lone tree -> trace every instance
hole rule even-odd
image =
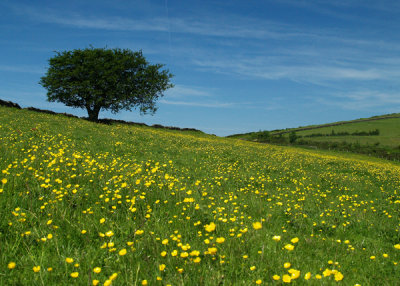
[[[47,89],[47,99],[51,102],[60,102],[68,106],[76,108],[86,108],[89,120],[97,121],[100,110],[110,110],[114,113],[124,110],[130,110],[138,108],[142,114],[149,113],[153,114],[157,110],[156,103],[157,99],[163,96],[163,92],[174,85],[169,82],[173,75],[167,70],[161,70],[165,66],[161,64],[149,64],[140,51],[133,52],[127,49],[88,48],[83,50],[77,49],[70,51],[56,52],[56,55],[49,60],[49,68],[45,76],[38,82]]]

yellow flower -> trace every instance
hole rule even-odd
[[[84,230],[83,230],[82,229],[81,234],[84,234],[88,231]]]
[[[295,248],[294,247],[292,244],[288,244],[284,246],[285,249],[289,251],[291,251]]]
[[[93,272],[98,273],[102,272],[101,271],[101,268],[99,267],[95,267],[93,270]]]
[[[257,279],[255,283],[258,285],[262,284],[262,280],[260,279],[258,279],[258,281]]]
[[[340,281],[344,278],[343,277],[342,273],[338,272],[336,273],[335,273],[334,277],[335,281]]]
[[[105,222],[105,218],[101,218],[100,220],[100,224],[104,223]]]
[[[119,251],[119,255],[122,256],[126,255],[127,251],[126,249],[123,249]]]
[[[77,272],[73,272],[69,275],[73,278],[77,278],[79,275],[79,273]]]
[[[296,278],[300,277],[300,271],[295,269],[291,269],[288,271],[291,275],[291,279],[298,279]]]
[[[185,258],[189,256],[190,255],[186,252],[182,252],[180,255],[181,258]]]
[[[34,266],[33,269],[34,272],[39,272],[41,267],[39,266]]]
[[[216,224],[215,226],[214,222],[209,223],[211,224],[206,224],[204,227],[207,232],[211,232],[215,230],[216,228]]]
[[[309,280],[311,277],[311,273],[309,272],[305,274],[304,278],[305,280]]]
[[[252,271],[254,271],[256,268],[256,266],[251,266],[250,269]]]
[[[6,184],[7,183],[7,179],[5,178],[4,178],[1,180],[2,184]]]
[[[282,281],[285,283],[290,283],[291,281],[291,276],[290,276],[286,274],[282,276]]]
[[[260,222],[257,222],[253,223],[253,227],[256,231],[257,230],[262,228],[262,224]]]
[[[273,236],[273,238],[272,239],[277,242],[281,240],[281,236],[275,236],[277,235]]]
[[[163,257],[164,257],[168,254],[167,253],[166,251],[162,251],[160,255]]]
[[[212,248],[208,248],[208,253],[212,255],[216,254],[217,252],[217,248],[213,247]]]
[[[137,235],[140,235],[144,233],[144,231],[142,230],[138,230],[134,233]]]
[[[67,257],[65,260],[67,263],[73,263],[74,261],[74,259],[72,258]]]
[[[292,265],[288,262],[284,263],[284,268],[288,268]]]
[[[104,234],[108,237],[110,237],[114,235],[113,231],[109,230],[111,231],[109,231]]]
[[[370,256],[370,259],[373,260],[377,257],[374,256]]]
[[[165,245],[167,245],[169,241],[168,239],[164,239],[163,241],[162,239],[162,244]]]
[[[159,264],[159,270],[162,271],[166,268],[166,265],[165,264],[161,264],[160,266]]]
[[[325,269],[324,273],[323,271],[323,276],[326,277],[330,276],[332,273],[332,271],[328,269]]]
[[[53,271],[53,268],[52,267],[48,267],[47,270],[49,272]]]
[[[99,280],[93,280],[92,283],[93,286],[97,286],[100,282]]]
[[[194,250],[190,252],[190,256],[199,256],[200,255],[200,251],[196,250]]]
[[[291,242],[294,244],[298,242],[299,240],[300,239],[296,237],[292,239],[291,238]]]
[[[200,257],[196,257],[193,261],[195,263],[200,263],[201,259]]]
[[[271,278],[274,278],[272,279],[276,281],[280,280],[280,276],[279,275],[275,275]]]
[[[148,284],[147,280],[144,280],[140,283],[143,285],[148,285]]]
[[[178,252],[177,250],[173,250],[171,253],[172,256],[177,256]]]
[[[399,249],[400,251],[400,244],[396,244],[395,246],[394,244],[394,248]]]
[[[112,283],[112,281],[108,279],[108,280],[105,281],[103,285],[106,286],[110,286]]]
[[[224,237],[220,237],[216,239],[216,242],[218,243],[222,243],[226,240],[225,239]]]
[[[117,278],[118,274],[117,273],[113,273],[109,278],[109,280],[113,281],[114,280]]]
[[[8,269],[14,269],[16,267],[16,263],[15,262],[12,262],[8,263],[8,267],[7,265]]]

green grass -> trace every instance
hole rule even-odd
[[[400,165],[362,156],[260,144],[239,140],[225,139],[198,133],[190,133],[137,126],[95,124],[84,120],[0,107],[0,239],[0,285],[91,285],[98,280],[99,284],[130,285],[173,285],[281,285],[283,277],[298,285],[356,285],[397,285],[400,264],[399,235]],[[284,248],[289,244],[294,246],[292,251]],[[310,280],[304,279],[307,273],[311,274]],[[261,229],[254,227],[261,223]],[[274,281],[274,275],[281,279]]]

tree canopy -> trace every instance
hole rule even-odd
[[[133,51],[126,49],[87,48],[68,51],[56,52],[55,56],[49,59],[49,67],[46,75],[42,77],[39,83],[47,89],[47,99],[51,102],[60,102],[70,107],[86,109],[90,120],[97,120],[100,110],[110,110],[114,113],[124,110],[130,110],[139,108],[141,113],[153,113],[157,110],[156,101],[163,96],[163,92],[174,85],[170,81],[173,75],[168,70],[162,69],[165,65],[159,64],[149,64],[143,55],[141,51]]]

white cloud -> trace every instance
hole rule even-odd
[[[179,98],[198,97],[211,97],[214,95],[213,94],[201,87],[192,87],[184,85],[176,85],[171,89],[170,89],[166,92],[166,96],[169,98]]]
[[[332,41],[343,41],[344,39],[325,30],[311,29],[305,29],[296,25],[262,19],[253,18],[230,14],[223,15],[203,14],[194,15],[190,18],[180,17],[166,17],[162,15],[156,17],[135,19],[123,17],[114,17],[110,16],[104,17],[85,15],[81,13],[64,11],[61,13],[52,9],[38,9],[31,6],[23,5],[14,6],[15,12],[40,22],[62,25],[78,28],[125,31],[143,31],[179,33],[228,38],[265,39],[289,39],[293,38],[302,39],[329,39]]]
[[[44,68],[40,68],[37,66],[16,65],[15,65],[0,65],[0,71],[5,72],[12,72],[23,73],[44,74],[46,70]]]
[[[297,82],[305,82],[323,85],[327,81],[332,81],[355,80],[362,81],[388,79],[396,78],[400,73],[386,68],[380,68],[359,67],[350,65],[346,67],[333,65],[328,63],[319,65],[312,63],[308,64],[300,63],[296,64],[296,58],[292,59],[293,63],[279,62],[279,57],[272,59],[269,57],[262,57],[252,58],[235,59],[195,60],[192,62],[202,69],[215,71],[220,73],[231,74],[235,74],[241,76],[272,80],[283,79],[288,79]]]
[[[397,107],[397,113],[400,106],[400,93],[393,93],[377,91],[373,91],[359,90],[360,91],[346,92],[332,94],[332,97],[326,98],[321,97],[317,99],[317,102],[327,105],[333,106],[337,106],[343,109],[354,110],[392,110]]]
[[[209,102],[200,102],[180,101],[175,101],[165,100],[163,99],[159,101],[160,103],[170,105],[178,105],[196,107],[216,108],[230,108],[235,107],[238,105],[234,103]]]

